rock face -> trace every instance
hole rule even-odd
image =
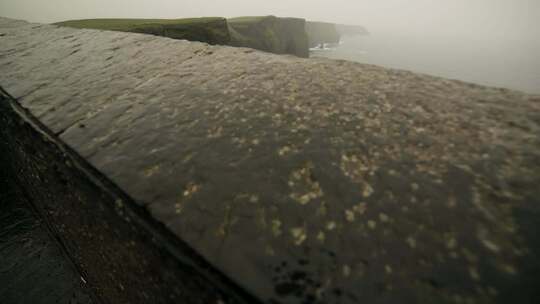
[[[73,20],[57,23],[57,25],[78,28],[96,29],[150,34],[160,36],[176,39],[183,39],[193,41],[197,41],[212,44],[224,45],[229,43],[230,39],[226,18],[217,18],[212,17],[208,18],[172,19],[99,19]]]
[[[268,303],[531,303],[539,296],[536,288],[540,257],[540,242],[537,231],[540,224],[540,98],[513,91],[487,87],[357,63],[324,59],[304,59],[138,34],[71,29],[0,18],[0,84],[55,134],[168,228],[226,274]]]
[[[305,31],[305,20],[297,18],[280,18],[273,16],[265,16],[263,17],[248,17],[234,18],[227,20],[223,18],[164,19],[98,19],[74,20],[57,23],[58,25],[84,29],[96,29],[129,32],[149,34],[176,39],[182,39],[208,43],[214,45],[227,45],[241,47],[247,47],[278,54],[289,54],[304,57],[309,57],[307,37]]]
[[[308,39],[305,30],[305,20],[298,18],[280,18],[273,16],[266,16],[264,17],[244,17],[228,19],[228,23],[231,30],[231,45],[236,46],[248,47],[277,54],[292,54],[301,57],[309,57]]]
[[[309,47],[315,47],[321,44],[326,43],[339,43],[340,39],[340,35],[337,30],[335,24],[329,23],[308,21],[306,23],[306,31],[308,36],[309,42]]]

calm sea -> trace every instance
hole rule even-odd
[[[438,76],[492,86],[519,90],[530,93],[540,94],[540,41],[515,40],[503,38],[491,39],[457,37],[455,38],[431,36],[427,37],[377,33],[373,33],[366,36],[355,36],[343,37],[340,45],[334,48],[312,51],[312,56],[319,56],[337,59],[342,59],[413,71]]]

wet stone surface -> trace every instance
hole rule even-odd
[[[539,271],[539,240],[535,233],[539,225],[540,169],[540,97],[516,92],[350,62],[278,56],[240,48],[222,47],[136,34],[70,29],[0,18],[0,84],[69,145],[145,207],[165,225],[233,279],[268,303],[495,303],[532,303],[538,294],[535,288]]]
[[[253,304],[259,302],[210,266],[169,231],[149,216],[147,212],[111,185],[73,152],[26,113],[0,88],[0,191],[0,303],[169,303],[202,304]]]

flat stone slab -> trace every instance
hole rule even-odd
[[[536,232],[540,224],[540,97],[517,92],[351,62],[272,55],[247,49],[216,46],[138,34],[63,28],[0,18],[0,84],[71,147],[220,270],[268,303],[529,303],[537,295],[540,241]]]
[[[87,163],[24,110],[0,86],[0,297],[2,303],[85,303],[133,303],[238,304],[259,302],[225,277],[146,212]]]

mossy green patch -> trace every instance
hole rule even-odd
[[[73,20],[56,23],[56,25],[81,28],[118,31],[142,33],[168,37],[175,39],[181,39],[204,42],[211,44],[227,44],[230,40],[227,24],[225,18],[213,17],[207,17],[205,18],[167,19],[95,19]]]

